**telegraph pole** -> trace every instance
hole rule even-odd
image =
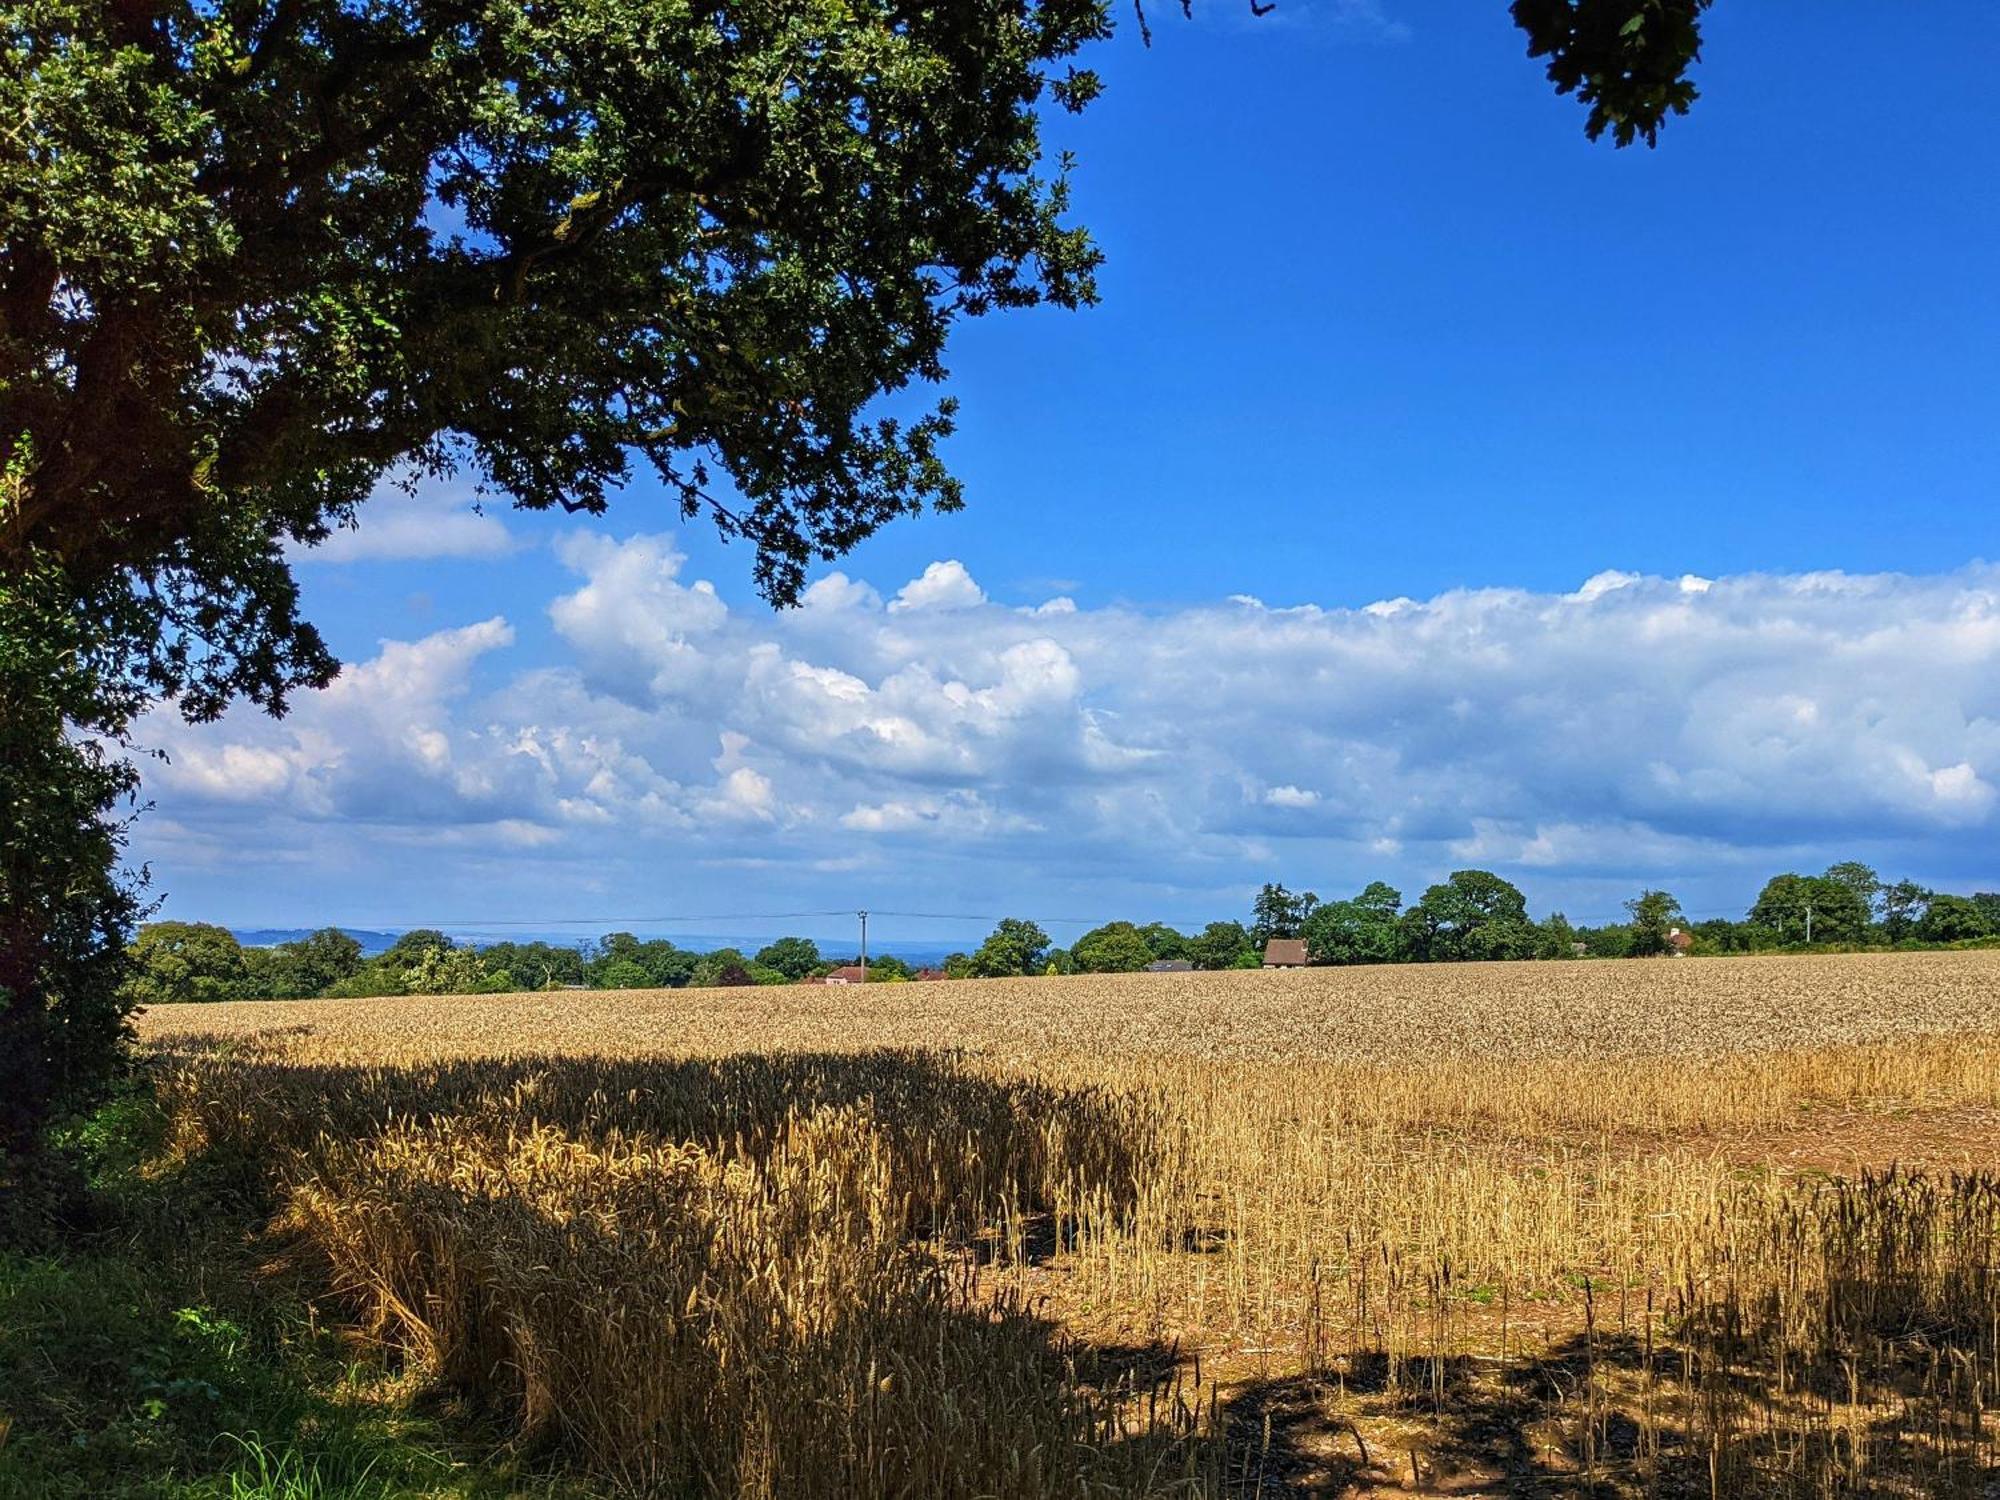
[[[1808,902],[1805,907],[1805,943],[1810,946],[1812,939],[1812,906]]]
[[[867,981],[867,928],[868,912],[864,909],[857,912],[860,923],[860,959],[861,981],[864,985]]]

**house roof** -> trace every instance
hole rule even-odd
[[[844,965],[831,970],[825,977],[826,983],[860,983],[864,981],[865,971],[858,965]]]
[[[1192,963],[1186,960],[1160,960],[1150,963],[1147,967],[1147,972],[1190,972],[1194,969]]]
[[[1302,939],[1290,938],[1273,938],[1268,941],[1264,952],[1263,961],[1264,966],[1304,966],[1307,962],[1306,942]]]

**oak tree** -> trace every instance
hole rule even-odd
[[[1042,111],[1083,108],[1101,85],[1072,59],[1110,29],[1103,0],[989,0],[959,5],[682,0],[0,0],[0,547],[0,808],[9,812],[0,872],[0,1154],[31,1150],[60,1090],[56,1074],[117,1033],[115,968],[138,907],[115,862],[134,781],[115,763],[135,712],[164,698],[198,721],[240,697],[279,713],[293,692],[329,682],[338,665],[300,608],[288,550],[326,540],[383,483],[460,473],[515,506],[595,513],[638,471],[653,474],[679,509],[748,544],[755,583],[774,604],[795,601],[813,562],[837,556],[893,518],[963,502],[940,453],[954,407],[899,393],[944,380],[946,335],[959,318],[1044,303],[1073,308],[1094,300],[1099,251],[1069,216],[1068,158],[1044,159]],[[1590,135],[1646,141],[1689,102],[1703,0],[1517,0],[1512,13],[1556,89],[1585,103]]]

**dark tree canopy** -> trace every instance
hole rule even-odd
[[[796,937],[783,937],[761,949],[755,956],[755,962],[778,972],[791,980],[801,980],[821,965],[822,959],[817,946],[812,940]]]
[[[1144,931],[1129,921],[1115,921],[1087,932],[1072,945],[1071,954],[1077,971],[1089,973],[1135,972],[1144,969],[1156,958]]]
[[[1189,939],[1187,955],[1199,969],[1223,970],[1254,962],[1257,956],[1248,930],[1240,923],[1233,921],[1216,921],[1206,925],[1201,933]]]
[[[1767,881],[1748,914],[1750,924],[1776,932],[1784,941],[1857,942],[1865,937],[1872,913],[1853,876],[1863,866],[1836,865],[1823,875],[1805,876],[1794,873],[1779,874]]]
[[[1973,899],[1953,894],[1938,894],[1931,897],[1923,916],[1916,926],[1917,934],[1928,942],[1953,942],[1990,936],[1993,931],[1984,913]]]
[[[1252,902],[1253,923],[1250,930],[1252,940],[1260,951],[1273,938],[1287,939],[1299,937],[1305,922],[1319,904],[1317,895],[1310,891],[1294,893],[1282,884],[1266,882]]]
[[[877,0],[836,7],[600,0],[553,8],[530,0],[0,0],[9,45],[0,72],[0,115],[23,124],[0,143],[0,458],[14,482],[0,508],[0,573],[39,557],[61,568],[135,680],[201,718],[240,693],[279,708],[291,687],[324,684],[336,666],[298,607],[283,544],[323,540],[385,479],[466,470],[514,504],[597,512],[637,466],[656,473],[682,508],[751,543],[758,586],[779,604],[796,598],[811,563],[838,555],[893,517],[962,502],[937,450],[953,421],[948,400],[900,421],[879,414],[880,397],[941,378],[953,320],[997,308],[1090,302],[1099,254],[1067,219],[1067,160],[1044,166],[1039,111],[1084,106],[1100,85],[1069,59],[1110,28],[1103,0],[1022,0],[932,7]],[[1647,139],[1691,101],[1703,0],[1516,0],[1511,13],[1556,87],[1589,105],[1588,133]]]
[[[1650,147],[1670,115],[1686,115],[1699,92],[1686,73],[1700,55],[1700,19],[1711,0],[1514,0],[1510,13],[1529,41],[1529,56],[1548,58],[1547,75],[1559,94],[1574,94],[1588,109],[1585,130],[1593,142],[1608,130],[1619,147],[1643,138]]]
[[[1535,929],[1527,914],[1525,898],[1518,888],[1498,875],[1477,869],[1452,872],[1445,882],[1428,887],[1422,899],[1405,914],[1404,927],[1416,957],[1436,961],[1521,959],[1532,956],[1535,946]]]
[[[1087,102],[1096,82],[1064,61],[1107,27],[1095,0],[917,7],[881,0],[840,7],[599,0],[552,8],[530,0],[11,0],[0,113],[29,125],[0,150],[0,457],[22,480],[0,515],[0,568],[40,552],[112,614],[124,592],[147,682],[206,713],[237,692],[277,705],[291,686],[324,683],[335,666],[297,609],[281,543],[323,539],[399,464],[421,474],[460,466],[522,506],[599,511],[637,462],[657,472],[689,516],[703,511],[754,546],[757,583],[774,602],[794,599],[810,562],[842,552],[891,517],[961,501],[936,452],[951,406],[902,422],[869,414],[878,396],[938,378],[952,320],[993,308],[1091,301],[1098,256],[1083,230],[1065,224],[1064,166],[1042,175],[1038,107]],[[143,639],[151,610],[166,616],[160,641]]]
[[[1670,948],[1670,934],[1683,918],[1679,901],[1665,890],[1648,889],[1624,904],[1631,918],[1629,953],[1633,956],[1645,957],[1667,953]]]
[[[137,771],[102,741],[63,732],[72,703],[99,702],[101,728],[115,737],[137,702],[104,681],[86,622],[50,596],[60,587],[41,569],[0,582],[0,816],[0,1198],[15,1184],[8,1158],[34,1156],[51,1112],[93,1104],[113,1074],[131,1003],[123,989],[126,943],[141,912],[132,884],[120,871],[128,807],[137,785]]]
[[[134,775],[117,757],[134,714],[165,697],[199,721],[241,696],[279,713],[293,689],[326,685],[338,666],[300,609],[286,547],[326,540],[381,483],[463,473],[514,505],[596,513],[635,472],[653,472],[680,507],[750,545],[757,587],[776,605],[796,600],[811,564],[837,556],[894,518],[963,502],[938,448],[953,426],[951,401],[914,402],[907,388],[940,381],[954,321],[991,310],[1094,301],[1098,251],[1068,216],[1068,159],[1043,160],[1041,111],[1083,108],[1100,84],[1070,59],[1110,30],[1106,0],[856,1],[828,6],[701,0],[0,0],[0,648],[0,807],[0,1029],[10,1034],[0,1149],[21,1149],[70,1086],[115,1051],[122,1020],[117,971],[139,905],[115,868]],[[1556,87],[1589,105],[1587,130],[1628,144],[1688,107],[1702,0],[1516,0],[1514,16]],[[987,944],[983,966],[1046,961],[1042,942]],[[367,966],[433,969],[449,945]],[[615,956],[661,980],[665,962]],[[768,973],[742,960],[724,978]]]
[[[1029,920],[1013,918],[1003,918],[970,959],[970,973],[979,977],[1007,977],[1039,973],[1047,962],[1050,946],[1049,937],[1039,925]]]
[[[1310,961],[1316,964],[1392,963],[1405,956],[1405,933],[1400,918],[1402,894],[1382,881],[1373,881],[1355,898],[1318,905],[1303,922],[1301,931],[1307,942]]]

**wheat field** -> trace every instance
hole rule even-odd
[[[1786,1495],[1995,1495],[2000,1286],[2000,953],[1133,975],[881,986],[256,1003],[155,1009],[139,1018],[179,1153],[252,1171],[271,1191],[274,1234],[324,1285],[329,1309],[384,1357],[494,1413],[522,1446],[606,1494],[747,1496]]]

